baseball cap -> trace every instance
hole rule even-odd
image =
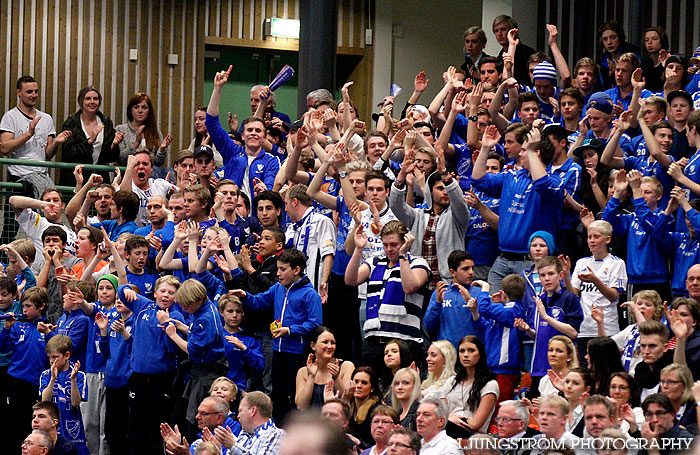
[[[693,104],[693,100],[690,94],[687,92],[683,90],[674,90],[667,95],[667,101],[670,105],[673,100],[674,99],[678,97],[682,97],[689,103],[692,108]]]
[[[194,154],[195,158],[200,155],[204,154],[208,156],[209,158],[213,159],[214,157],[214,153],[212,148],[211,147],[206,145],[202,145],[202,146],[196,148]]]
[[[700,46],[696,48],[693,54],[689,59],[692,64],[700,64]]]
[[[572,134],[572,132],[568,130],[560,124],[554,123],[550,123],[543,128],[542,134],[544,135],[555,134],[559,136],[564,136],[564,137],[568,136]]]
[[[607,93],[601,92],[597,92],[592,94],[589,100],[587,105],[587,109],[593,108],[598,110],[607,114],[611,114],[613,109],[611,97]]]
[[[682,65],[684,69],[688,70],[687,69],[689,65],[688,60],[684,55],[674,54],[670,56],[669,56],[665,62],[664,65],[666,67],[671,63],[677,63]]]
[[[596,151],[600,155],[604,151],[605,147],[605,143],[597,138],[590,138],[584,140],[583,144],[576,148],[573,152],[574,156],[579,157],[577,158],[582,158],[584,150],[588,149],[592,149]]]

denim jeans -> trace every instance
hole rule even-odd
[[[531,267],[533,263],[529,260],[513,261],[507,259],[500,255],[495,261],[489,273],[488,280],[490,287],[490,293],[492,294],[501,290],[501,283],[503,279],[506,276],[510,274],[518,274]]]

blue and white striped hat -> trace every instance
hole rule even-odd
[[[540,79],[550,80],[556,84],[557,77],[557,73],[555,68],[550,62],[544,61],[535,66],[533,73],[533,81]]]

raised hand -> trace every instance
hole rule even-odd
[[[513,45],[517,46],[520,42],[520,40],[518,36],[518,29],[516,28],[512,28],[514,29],[509,30],[507,34],[509,45]]]
[[[74,364],[74,365],[70,372],[69,377],[71,381],[77,379],[77,373],[79,372],[80,368],[80,361],[76,361]]]
[[[407,233],[405,236],[405,240],[403,245],[400,247],[399,252],[400,255],[405,254],[410,251],[410,249],[412,245],[415,240],[415,236],[411,233]]]
[[[439,304],[443,302],[445,293],[447,289],[448,285],[445,281],[440,281],[437,286],[436,293],[436,300]]]
[[[497,127],[494,125],[488,125],[482,137],[482,146],[490,149],[496,145],[500,141],[501,137]]]
[[[363,231],[363,225],[359,223],[354,236],[355,248],[357,250],[363,250],[367,244],[367,235]]]
[[[514,326],[520,330],[525,331],[527,331],[526,332],[530,330],[530,326],[521,318],[516,318],[514,321]]]
[[[41,118],[41,116],[36,116],[35,118],[31,120],[28,126],[28,131],[32,137],[35,133],[35,130],[36,126],[40,120]]]
[[[105,129],[104,125],[101,125],[94,129],[92,133],[88,139],[88,144],[92,144],[96,141],[99,134],[101,132]]]
[[[236,114],[231,115],[233,114],[230,112],[228,112],[228,120],[227,122],[229,127],[229,131],[237,131],[238,129],[238,119]]]
[[[60,144],[65,143],[68,138],[72,136],[72,132],[68,130],[66,130],[57,135],[55,139],[55,142]]]
[[[592,305],[591,317],[598,323],[601,324],[604,322],[604,313],[601,308],[601,307],[596,305]]]
[[[468,105],[471,105],[471,98],[469,102],[467,102],[468,95],[466,91],[460,91],[454,98],[452,104],[452,109],[459,113],[464,113]]]
[[[231,64],[226,71],[220,71],[216,73],[214,80],[214,87],[220,89],[225,85],[232,71],[233,67]]]
[[[555,25],[551,24],[546,24],[546,28],[548,33],[548,43],[549,47],[557,46],[558,31],[557,27]]]
[[[73,173],[74,177],[76,181],[76,186],[82,186],[84,182],[84,178],[82,172],[84,165],[80,164],[75,167]],[[95,175],[97,174],[92,174]]]
[[[415,77],[414,82],[414,91],[421,93],[426,90],[427,87],[429,83],[429,79],[426,79],[426,76],[424,71],[420,71]]]
[[[631,81],[633,88],[639,89],[640,90],[645,88],[645,80],[643,77],[641,68],[638,68],[633,71],[632,75],[632,79]]]

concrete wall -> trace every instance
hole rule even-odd
[[[397,109],[401,109],[413,90],[413,81],[416,74],[422,70],[430,81],[429,86],[419,103],[427,105],[443,85],[442,74],[449,65],[459,66],[463,61],[463,31],[470,26],[481,23],[481,1],[417,0],[383,0],[376,3],[376,15],[373,106],[389,93],[391,83],[398,84],[403,90],[396,100]]]

